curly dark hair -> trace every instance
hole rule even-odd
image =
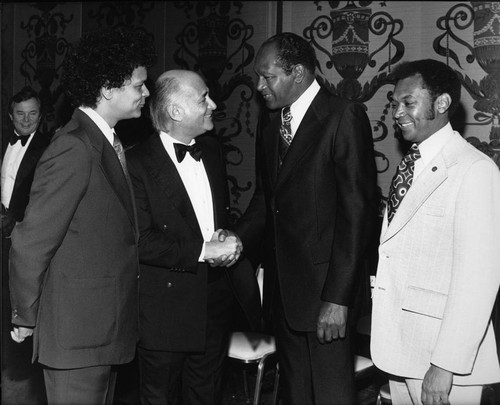
[[[95,108],[100,97],[100,88],[120,88],[126,80],[131,78],[134,70],[138,67],[144,67],[148,68],[155,64],[157,56],[154,46],[150,38],[141,29],[117,28],[111,28],[85,34],[66,56],[62,78],[62,84],[73,105]]]
[[[285,32],[283,33],[277,34],[267,39],[261,46],[275,44],[277,51],[277,60],[280,64],[282,69],[288,74],[291,74],[293,67],[298,64],[302,64],[309,71],[314,74],[316,65],[316,56],[315,51],[311,44],[304,38],[296,34],[289,32]]]
[[[433,59],[424,59],[410,62],[403,62],[396,66],[392,74],[393,78],[397,81],[416,75],[420,75],[422,79],[422,87],[428,90],[431,96],[432,102],[436,100],[438,96],[444,93],[448,93],[451,98],[451,103],[448,112],[448,116],[452,116],[458,107],[461,95],[461,83],[459,78],[453,69],[444,63]]]

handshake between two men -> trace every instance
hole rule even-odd
[[[230,267],[237,262],[243,250],[243,245],[238,235],[228,230],[218,229],[213,233],[211,240],[205,243],[205,253],[204,260],[207,262],[213,267],[219,266],[224,267]]]

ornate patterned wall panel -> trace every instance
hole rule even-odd
[[[394,86],[387,80],[392,67],[400,61],[424,58],[433,58],[449,64],[461,78],[463,86],[461,111],[453,118],[453,124],[468,140],[498,161],[499,140],[500,56],[500,2],[450,2],[366,1],[290,1],[284,2],[283,21],[284,30],[290,30],[308,38],[316,49],[319,61],[319,74],[335,92],[364,103],[373,124],[373,133],[379,172],[379,183],[383,196],[387,195],[390,180],[401,157],[401,151],[388,105],[388,98]]]
[[[8,118],[6,110],[6,106],[10,97],[11,97],[12,91],[8,86],[4,86],[3,84],[12,83],[13,79],[12,52],[12,48],[10,45],[13,41],[13,33],[14,29],[13,25],[13,7],[4,3],[0,3],[0,14],[1,18],[0,33],[0,82],[2,85],[0,95],[0,127],[3,134],[6,130],[6,125]],[[0,140],[0,147],[1,145],[1,138]]]
[[[127,26],[144,30],[155,42],[158,55],[158,64],[151,68],[148,74],[150,78],[155,79],[163,70],[163,63],[165,56],[165,43],[163,42],[165,26],[165,10],[169,2],[157,1],[120,1],[118,2],[84,2],[82,13],[82,31],[87,32],[97,30],[103,28]]]
[[[80,37],[79,14],[81,6],[77,3],[29,3],[18,2],[10,4],[3,4],[3,9],[9,9],[9,14],[2,14],[2,27],[12,25],[12,38],[8,39],[2,43],[2,52],[5,48],[6,57],[2,62],[2,67],[10,70],[2,83],[2,91],[8,94],[7,100],[16,92],[26,85],[32,86],[39,94],[45,109],[45,119],[43,125],[45,132],[53,131],[61,120],[61,89],[59,85],[62,63],[70,42]]]
[[[246,207],[253,191],[254,171],[254,135],[259,109],[259,98],[255,91],[253,60],[262,41],[281,29],[295,32],[308,38],[316,49],[319,61],[318,74],[322,82],[335,92],[363,103],[372,122],[381,193],[387,195],[390,180],[401,155],[401,148],[388,106],[388,98],[393,88],[389,75],[394,65],[400,61],[431,57],[446,62],[457,71],[463,83],[462,110],[454,119],[454,125],[469,141],[500,162],[500,2],[356,1],[159,1],[141,2],[124,2],[2,3],[2,103],[23,85],[30,84],[40,92],[50,110],[45,125],[51,130],[64,121],[64,101],[61,96],[59,82],[62,61],[68,46],[84,32],[106,26],[131,25],[145,30],[154,37],[160,57],[157,66],[150,70],[149,77],[153,80],[166,69],[185,68],[196,70],[206,79],[218,108],[215,118],[216,132],[225,145],[234,216],[238,216]],[[149,127],[142,121],[130,121],[122,131],[132,144]]]

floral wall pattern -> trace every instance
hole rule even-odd
[[[203,76],[218,107],[215,117],[215,133],[224,145],[228,169],[233,218],[237,219],[247,206],[254,187],[254,133],[261,107],[253,67],[254,55],[264,40],[278,31],[291,31],[306,37],[315,48],[318,58],[317,75],[319,81],[333,92],[363,104],[372,123],[381,198],[387,195],[390,180],[401,157],[402,145],[392,119],[389,102],[393,86],[390,74],[394,66],[401,61],[425,58],[433,58],[447,63],[458,73],[463,85],[461,109],[453,119],[453,125],[467,140],[490,156],[500,165],[500,2],[404,1],[382,1],[161,1],[0,3],[2,15],[1,28],[2,41],[1,70],[2,133],[6,132],[6,100],[24,85],[30,84],[39,92],[47,109],[45,129],[52,132],[67,119],[65,102],[59,82],[62,62],[69,46],[85,32],[109,26],[130,25],[146,31],[154,39],[159,55],[159,63],[148,73],[151,83],[164,70],[182,68],[195,70]],[[148,121],[146,116],[140,120],[130,120],[119,132],[131,145],[150,133]]]

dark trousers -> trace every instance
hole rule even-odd
[[[174,352],[149,350],[139,347],[138,354],[140,377],[140,399],[142,405],[220,405],[222,401],[222,374],[224,362],[227,355],[229,335],[233,306],[235,302],[233,294],[226,277],[208,284],[208,307],[206,331],[206,343],[204,352]]]
[[[315,332],[298,332],[291,329],[286,321],[280,296],[279,293],[273,303],[272,316],[275,333],[280,371],[280,397],[283,404],[290,405],[350,405],[356,403],[355,398],[353,359],[349,337],[337,340],[327,344],[320,344]]]
[[[113,401],[114,392],[116,380],[116,373],[111,366],[97,366],[75,369],[55,369],[44,367],[44,375],[48,404],[53,405],[111,405]]]

